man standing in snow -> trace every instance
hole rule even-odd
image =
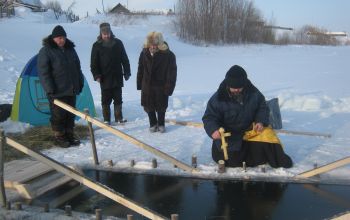
[[[213,139],[212,150],[212,157],[214,161],[224,160],[223,150],[221,148],[222,143],[221,138],[220,127],[224,128],[225,132],[230,132],[232,136],[226,137],[228,145],[228,158],[225,162],[225,166],[235,167],[242,166],[242,162],[246,162],[246,166],[255,166],[267,163],[273,167],[281,167],[290,168],[293,163],[289,156],[285,154],[279,140],[271,128],[267,127],[269,124],[269,110],[264,97],[260,91],[253,85],[247,77],[246,71],[238,65],[235,65],[230,68],[215,94],[209,100],[206,110],[202,119],[206,133]]]
[[[101,99],[104,122],[110,125],[111,119],[111,114],[110,105],[113,99],[114,107],[114,112],[115,122],[124,123],[127,121],[123,118],[122,109],[122,97],[123,77],[127,81],[131,76],[129,60],[122,41],[115,37],[112,31],[109,23],[102,23],[100,26],[100,33],[96,41],[93,45],[91,53],[91,71],[95,80],[100,83],[101,91]]]
[[[75,107],[76,101],[76,96],[82,91],[84,80],[78,56],[74,48],[75,46],[73,42],[66,38],[68,36],[62,26],[58,25],[53,30],[51,35],[50,35],[43,40],[43,46],[39,52],[37,65],[38,69],[38,74],[42,85],[47,95],[50,105],[51,116],[50,120],[52,129],[54,133],[55,139],[57,144],[63,147],[67,147],[71,145],[79,145],[80,141],[74,137],[74,121],[75,115],[53,104],[53,100],[56,99],[61,101],[71,106]]]
[[[147,113],[149,118],[150,128],[149,127],[150,132],[154,132],[158,131],[164,134],[165,130],[165,113],[168,106],[168,102],[169,96],[171,96],[175,88],[177,75],[177,71],[176,58],[173,52],[169,49],[167,44],[163,39],[162,33],[157,32],[152,32],[148,34],[139,58],[137,77],[137,89],[141,91],[141,104]]]

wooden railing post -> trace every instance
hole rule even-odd
[[[90,121],[86,121],[88,122],[88,126],[89,130],[91,143],[93,154],[94,161],[95,165],[99,165],[98,157],[97,153],[95,140],[94,133],[92,126],[92,123]],[[89,111],[86,107],[86,109],[84,109],[84,112],[88,115],[89,115]]]
[[[5,140],[5,135],[3,130],[0,130],[0,205],[3,207],[7,206],[6,205],[6,197],[4,179],[4,158]]]

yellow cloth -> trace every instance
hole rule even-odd
[[[281,142],[272,128],[268,127],[265,127],[262,132],[258,132],[252,129],[252,130],[245,132],[244,137],[243,135],[243,140],[248,141],[262,142],[269,143],[279,144],[282,146]]]

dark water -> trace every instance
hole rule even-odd
[[[218,181],[148,175],[116,173],[99,172],[99,181],[129,198],[168,218],[173,213],[179,214],[180,219],[196,220],[205,219],[240,219],[249,220],[272,219],[322,219],[329,218],[337,214],[350,210],[350,186],[328,185],[294,184],[263,182]],[[96,207],[103,209],[103,215],[111,215],[126,218],[126,214],[133,214],[136,219],[147,219],[127,209],[113,201],[90,190],[86,190],[68,203],[74,210],[93,213]],[[86,175],[95,179],[95,171],[87,171]]]

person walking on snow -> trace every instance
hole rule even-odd
[[[273,168],[281,167],[288,168],[292,167],[293,163],[290,157],[284,153],[282,146],[278,138],[269,126],[269,110],[264,97],[260,91],[253,85],[247,77],[246,71],[238,65],[234,65],[227,72],[225,78],[221,83],[218,89],[210,99],[207,104],[205,112],[202,118],[204,124],[204,128],[209,137],[213,138],[212,149],[212,157],[214,161],[224,160],[224,153],[221,147],[222,143],[221,138],[220,127],[224,128],[225,132],[230,132],[231,136],[226,137],[228,145],[228,158],[225,162],[225,166],[236,167],[242,166],[242,162],[246,162],[246,165],[253,167],[267,163]]]
[[[62,26],[58,25],[53,29],[51,36],[50,35],[43,40],[43,46],[39,52],[37,66],[39,79],[47,95],[49,101],[51,114],[50,120],[52,129],[54,133],[56,144],[65,147],[72,145],[79,145],[80,141],[74,136],[74,121],[75,115],[53,104],[54,99],[59,100],[71,106],[75,107],[76,103],[76,96],[81,93],[84,83],[84,78],[81,69],[79,58],[74,48],[75,46],[73,42],[68,39],[65,31]]]
[[[139,58],[137,76],[137,90],[141,90],[141,104],[148,115],[150,127],[148,131],[153,132],[159,131],[161,133],[165,133],[165,115],[168,104],[169,96],[171,96],[175,88],[177,75],[176,55],[170,50],[161,33],[159,32],[150,32],[147,36],[144,45],[144,47],[140,54]]]
[[[127,120],[123,118],[122,107],[122,88],[124,85],[123,76],[126,81],[131,77],[129,60],[122,41],[114,36],[109,23],[100,23],[100,33],[92,47],[91,56],[91,71],[95,80],[100,83],[101,93],[102,112],[105,123],[110,124],[111,122],[111,114],[110,105],[113,99],[114,109],[114,114],[115,122],[120,123],[125,123]]]

